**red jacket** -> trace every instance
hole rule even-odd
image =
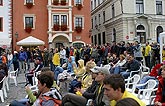
[[[152,76],[159,79],[159,77],[158,72],[160,68],[163,64],[158,64],[155,66],[154,67],[151,71],[149,75],[150,76]]]
[[[162,103],[162,106],[165,106],[165,102],[162,102],[162,92],[164,85],[163,79],[164,80],[162,77],[159,79],[158,91],[157,89],[156,95],[155,102],[157,101]]]

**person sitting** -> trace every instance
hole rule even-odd
[[[125,56],[122,54],[118,57],[120,58],[119,61],[115,64],[110,65],[112,66],[110,70],[111,73],[114,74],[119,74],[119,68],[123,66],[126,62]]]
[[[38,81],[38,85],[37,85],[39,90],[37,94],[36,95],[35,97],[28,86],[26,86],[27,93],[28,91],[28,96],[31,98],[33,106],[59,106],[61,103],[62,96],[61,95],[56,88],[52,88],[54,80],[54,75],[52,71],[43,71],[45,72],[40,72],[42,73],[37,76]],[[29,103],[25,102],[22,102],[15,100],[14,101],[13,100],[9,106],[29,106]]]
[[[117,101],[118,101],[125,98],[131,98],[138,102],[140,106],[145,106],[147,105],[136,97],[136,96],[131,93],[127,91],[126,92],[125,85],[125,81],[122,75],[118,74],[113,74],[106,76],[103,82],[104,86],[103,85],[104,91],[104,95],[106,95],[110,101],[110,106],[115,106]],[[126,106],[128,105],[124,105],[122,106]]]
[[[62,100],[62,106],[86,106],[87,100],[89,99],[93,99],[93,102],[94,106],[102,106],[106,103],[108,102],[106,101],[110,102],[107,100],[106,99],[103,94],[104,91],[103,86],[103,80],[109,73],[110,75],[109,70],[106,70],[108,69],[101,67],[103,68],[95,68],[91,69],[93,79],[95,76],[95,82],[94,80],[92,84],[85,92],[80,89],[75,89],[83,94],[81,95],[83,96],[79,96],[75,94],[69,93],[64,96]]]
[[[161,70],[160,69],[162,65],[165,65],[165,61],[163,62],[159,64],[159,63],[155,66],[154,66],[149,75],[144,76],[140,81],[139,84],[143,84],[147,82],[149,79],[153,79],[157,81],[158,83],[159,78],[161,78],[160,74],[161,76]],[[136,90],[134,91],[138,92],[139,89],[143,89],[146,87],[144,86],[138,86]]]
[[[164,65],[160,68],[162,69],[161,74],[161,78],[159,78],[159,82],[158,87],[156,94],[156,96],[154,102],[155,106],[165,106],[165,65]]]
[[[136,60],[134,59],[134,55],[132,54],[128,54],[127,57],[127,61],[126,65],[123,65],[126,67],[120,67],[121,71],[120,69],[120,73],[125,79],[128,78],[130,75],[131,71],[136,71],[138,72],[134,72],[132,75],[136,74],[139,72],[137,70],[141,69],[140,68],[140,63]]]
[[[36,58],[35,61],[35,68],[33,69],[29,72],[24,75],[26,76],[28,83],[27,84],[31,83],[29,84],[33,85],[32,77],[35,77],[34,74],[35,73],[39,71],[39,69],[40,71],[43,66],[42,61],[41,63],[41,58]]]

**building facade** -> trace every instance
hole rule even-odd
[[[41,0],[43,1],[35,0],[13,0],[13,41],[14,49],[18,50],[19,46],[16,46],[16,42],[17,42],[29,36],[32,36],[39,39],[44,41],[46,47],[53,48],[58,47],[62,45],[65,46],[76,45],[78,46],[82,44],[86,44],[91,42],[90,38],[90,34],[91,24],[89,20],[91,19],[89,10],[90,8],[90,1],[80,0]]]
[[[0,0],[0,47],[6,49],[6,48],[10,48],[11,46],[11,40],[12,28],[11,30],[12,26],[12,19],[11,14],[12,16],[11,11],[11,0]]]
[[[100,0],[91,0],[91,6],[92,12],[91,10],[92,18],[92,41],[94,44],[98,44],[111,43],[112,41],[121,42],[119,41],[134,42],[132,41],[137,40],[141,43],[150,42],[159,42],[159,33],[163,32],[165,28],[165,1],[163,0],[104,0],[100,3],[99,4]],[[100,38],[102,39],[100,41],[99,37]]]

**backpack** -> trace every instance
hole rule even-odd
[[[42,96],[42,100],[41,98],[40,101],[40,106],[42,106],[42,102],[45,101],[43,99],[48,100],[46,101],[50,100],[53,100],[55,104],[53,105],[56,106],[61,106],[62,101],[51,97],[49,96]]]

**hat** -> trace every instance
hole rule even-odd
[[[99,68],[101,67],[95,66],[95,67],[91,69],[90,68],[91,72],[95,73],[99,73]]]
[[[110,70],[109,72],[108,68],[104,67],[100,67],[102,68],[99,68],[99,72],[104,74],[108,74],[106,75],[110,74]]]

